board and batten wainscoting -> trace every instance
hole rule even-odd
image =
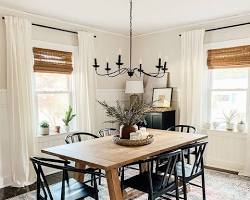
[[[219,130],[206,130],[202,132],[208,135],[208,144],[205,155],[205,165],[211,167],[222,169],[239,173],[243,170],[246,157],[246,149],[248,133],[244,133],[234,132]]]

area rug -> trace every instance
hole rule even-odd
[[[220,172],[212,170],[206,170],[205,177],[206,175],[206,192],[207,200],[246,200],[250,199],[250,178]],[[126,200],[133,200],[131,199],[140,200],[147,200],[148,198],[147,194],[128,188],[126,191]],[[202,200],[202,193],[201,188],[193,187],[195,186],[190,186],[190,191],[188,194],[188,200]],[[103,184],[99,186],[99,200],[108,200],[109,198],[106,182],[103,180]],[[14,197],[9,200],[36,200],[36,190],[28,193]],[[201,181],[198,177],[194,182],[195,183],[200,185]],[[135,173],[131,171],[126,174],[132,174]],[[91,198],[86,198],[86,200],[91,200]],[[175,199],[174,197],[169,199]]]

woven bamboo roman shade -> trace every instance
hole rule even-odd
[[[247,46],[242,46],[227,48],[216,49],[208,50],[208,55],[207,64],[209,69],[230,68],[246,67],[250,67],[250,45],[245,45]]]
[[[35,72],[52,73],[71,74],[73,70],[72,63],[72,52],[68,52],[41,48],[35,48],[34,46],[33,50],[34,58],[34,70]]]

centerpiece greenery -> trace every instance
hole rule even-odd
[[[116,105],[112,106],[108,105],[105,101],[101,102],[102,101],[98,101],[104,108],[106,111],[107,116],[112,118],[112,120],[109,120],[105,122],[108,123],[119,123],[120,126],[122,126],[121,131],[121,138],[124,139],[129,139],[130,137],[130,133],[136,131],[135,125],[143,121],[144,119],[144,113],[148,110],[149,106],[141,101],[136,101],[131,104],[127,107],[126,106],[122,106],[119,101],[116,101]]]

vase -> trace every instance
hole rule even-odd
[[[229,131],[233,131],[234,127],[234,124],[232,123],[226,123],[226,129]]]
[[[60,133],[60,126],[55,126],[55,131],[56,133]]]
[[[245,130],[245,124],[243,123],[239,123],[238,122],[237,127],[238,132],[244,132]]]
[[[122,127],[121,125],[120,134],[121,139],[130,139],[130,133],[135,132],[136,132],[136,127],[134,126],[129,126],[123,125]]]
[[[49,128],[41,128],[41,135],[49,135]]]
[[[64,128],[66,133],[69,133],[70,129],[70,126],[69,125],[65,125]]]

